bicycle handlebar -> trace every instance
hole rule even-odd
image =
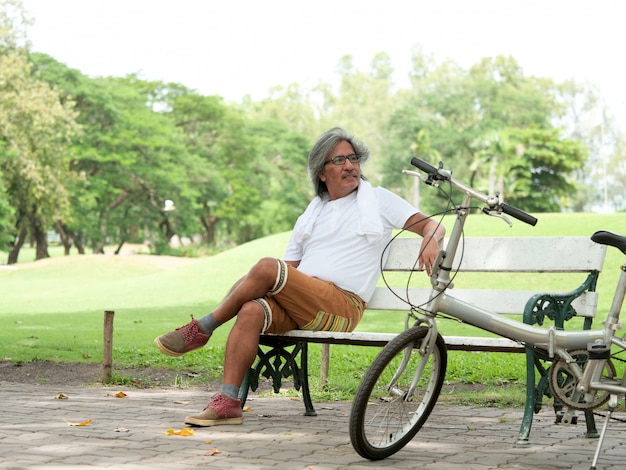
[[[430,175],[434,175],[438,173],[438,170],[427,162],[416,157],[412,157],[411,164],[421,170]]]
[[[509,205],[505,203],[501,203],[500,206],[503,212],[519,220],[532,226],[536,226],[538,219],[524,211],[518,208]]]
[[[475,190],[472,188],[456,180],[451,177],[451,172],[443,169],[443,165],[440,163],[440,168],[436,168],[429,163],[414,156],[411,160],[411,164],[426,173],[428,176],[426,183],[432,185],[436,180],[445,181],[449,181],[452,186],[464,192],[474,198],[486,204],[492,209],[504,213],[532,226],[535,226],[538,220],[535,217],[520,209],[500,201],[499,195],[493,196],[488,196]]]

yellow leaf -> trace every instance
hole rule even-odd
[[[67,399],[70,398],[66,395],[62,393],[61,393],[54,398],[56,399]]]
[[[109,393],[108,396],[111,396],[117,398],[126,398],[128,395],[125,393],[121,391],[120,392],[114,393]]]
[[[92,423],[92,420],[90,419],[87,420],[79,423],[73,423],[66,420],[64,420],[68,425],[69,426],[86,426]]]
[[[245,407],[241,410],[244,412],[248,412],[252,409],[248,406],[246,407]]]
[[[205,456],[212,456],[220,453],[220,450],[217,448],[213,448],[215,449],[210,450],[205,453]]]
[[[183,428],[179,430],[170,429],[165,432],[169,436],[173,435],[186,436],[191,436],[195,435],[193,429],[189,428]]]
[[[211,444],[211,440],[209,439],[208,438],[205,442],[205,444]]]

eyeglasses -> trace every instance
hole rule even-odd
[[[326,161],[325,160],[325,164],[332,163],[337,166],[342,165],[348,160],[352,163],[360,163],[361,159],[361,155],[355,154],[350,154],[352,155],[340,156],[336,156],[331,158]]]

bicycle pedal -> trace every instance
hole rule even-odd
[[[561,424],[565,415],[565,412],[557,412],[555,418],[555,424]],[[566,424],[570,424],[574,425],[578,424],[578,416],[574,415],[575,416],[571,416],[570,421],[565,423]]]

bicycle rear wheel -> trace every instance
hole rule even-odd
[[[367,371],[357,391],[350,415],[350,437],[352,445],[358,454],[370,460],[378,460],[386,458],[400,450],[415,436],[430,414],[440,393],[445,375],[447,363],[447,350],[443,338],[438,334],[433,350],[422,356],[419,349],[428,331],[427,327],[414,327],[400,334],[385,346],[375,359]],[[407,395],[413,383],[416,384],[411,395]],[[422,369],[420,374],[420,363],[423,359]]]

